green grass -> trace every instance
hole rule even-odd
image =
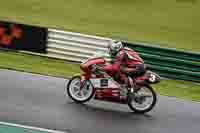
[[[56,0],[58,1],[50,0],[3,0],[0,5],[0,19],[16,21],[18,22],[31,24],[58,28],[78,32],[98,35],[131,41],[141,41],[157,43],[165,47],[170,47],[192,51],[200,52],[200,1],[196,0],[125,0]]]
[[[68,78],[72,76],[74,74],[79,73],[79,64],[72,64],[68,62],[61,60],[54,59],[37,56],[29,55],[20,53],[10,52],[0,51],[0,68],[17,70],[20,71],[24,71],[28,72],[37,73],[45,75],[49,75],[54,76]],[[157,89],[155,90],[162,95],[173,96],[180,98],[182,98],[196,101],[200,101],[200,85],[198,85],[192,82],[183,81],[179,80],[164,80],[159,84],[153,86]]]
[[[159,94],[167,96],[171,96],[183,99],[191,100],[195,101],[199,101],[200,103],[200,82],[199,84],[191,82],[179,80],[163,80],[162,82],[157,85],[153,85],[155,88],[158,93],[159,91]]]
[[[20,53],[10,52],[0,51],[0,68],[9,69],[34,73],[42,74],[46,75],[55,76],[61,77],[68,78],[79,71],[79,65],[77,64],[72,64],[68,62],[66,62],[62,60],[54,59],[49,59],[51,58],[37,56],[24,54]]]

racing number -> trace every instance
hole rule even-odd
[[[154,74],[150,74],[149,82],[150,81],[151,82],[155,82],[156,78],[156,77]]]

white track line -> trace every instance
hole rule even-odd
[[[57,130],[52,130],[41,128],[36,127],[28,126],[17,124],[2,122],[0,122],[0,125],[12,126],[17,127],[28,129],[33,130],[46,132],[51,133],[66,133],[68,132],[56,131]]]

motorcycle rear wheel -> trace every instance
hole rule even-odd
[[[149,90],[149,92],[151,96],[147,96],[149,97],[153,98],[152,99],[151,103],[149,104],[145,107],[138,107],[142,104],[144,104],[139,102],[145,102],[141,100],[145,100],[147,99],[142,99],[142,95],[141,98],[139,95],[138,98],[140,100],[137,100],[137,98],[133,96],[132,97],[133,93],[132,95],[130,91],[128,94],[128,105],[130,109],[136,113],[143,114],[148,112],[152,110],[156,104],[157,100],[157,96],[155,92],[151,86],[147,85],[142,87],[141,88],[138,92],[138,94],[141,90],[142,89],[146,89],[148,92]]]

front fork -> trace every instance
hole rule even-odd
[[[143,81],[137,82],[137,80],[133,80],[132,78],[128,76],[126,80],[126,85],[131,87],[128,87],[128,90],[132,93],[134,93],[140,90],[140,88],[146,84],[145,81]]]
[[[86,82],[87,84],[87,81],[91,78],[86,76],[87,75],[81,75],[80,78],[81,76],[80,83],[80,90],[82,90],[85,85]]]
[[[131,93],[135,93],[134,92],[135,85],[134,82],[131,77],[128,76],[126,79],[126,82],[127,86],[131,85],[130,86],[130,88],[128,87],[128,88]]]
[[[80,84],[80,90],[82,90],[85,82],[86,78],[85,76],[81,75]]]

